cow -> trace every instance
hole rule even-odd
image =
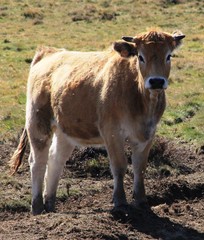
[[[132,151],[132,162],[134,175],[133,188],[133,202],[136,207],[141,206],[147,202],[144,184],[144,176],[148,157],[157,125],[165,109],[166,104],[165,97],[165,90],[168,85],[168,78],[170,73],[171,59],[171,54],[181,43],[185,35],[178,30],[171,34],[156,30],[152,30],[133,37],[124,37],[120,40],[115,42],[112,47],[105,51],[97,52],[86,52],[70,51],[48,47],[42,47],[37,50],[30,67],[27,89],[26,122],[19,144],[10,162],[13,172],[16,172],[21,164],[26,145],[30,143],[30,151],[29,160],[32,184],[32,199],[31,208],[33,215],[40,214],[44,211],[49,212],[55,211],[56,192],[60,176],[64,165],[69,158],[75,146],[105,146],[108,153],[114,185],[113,194],[113,202],[115,209],[128,204],[126,198],[123,181],[127,166],[127,160],[124,150],[124,145],[128,143]]]

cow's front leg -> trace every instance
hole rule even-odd
[[[126,169],[126,166],[120,166],[120,168],[117,164],[111,163],[111,170],[113,175],[114,181],[113,201],[115,207],[119,207],[127,204],[123,181]]]
[[[137,207],[141,207],[146,205],[147,204],[146,193],[145,195],[144,177],[146,169],[149,153],[151,146],[151,142],[150,142],[143,148],[145,149],[141,149],[141,145],[139,148],[138,145],[139,144],[132,144],[132,161],[134,176],[133,196],[133,200],[134,198],[133,204]]]
[[[127,161],[126,157],[124,153],[124,146],[123,141],[119,135],[119,134],[108,131],[108,135],[107,133],[104,138],[105,138],[106,148],[108,152],[110,163],[110,165],[114,181],[113,202],[115,207],[119,207],[127,204],[126,197],[124,189],[123,181],[124,177],[127,167]]]

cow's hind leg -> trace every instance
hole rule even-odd
[[[40,214],[44,209],[42,194],[43,185],[44,177],[46,169],[46,165],[48,160],[49,146],[50,148],[51,139],[41,135],[41,137],[39,138],[30,137],[30,143],[31,151],[29,159],[31,173],[32,185],[32,210],[31,208],[33,215],[35,215]]]
[[[30,158],[29,158],[31,174],[32,186],[32,212],[34,215],[39,214],[44,210],[43,200],[42,193],[44,179],[48,158],[49,150],[51,143],[52,131],[51,127],[52,111],[50,105],[49,99],[49,95],[43,91],[39,91],[37,96],[35,96],[34,101],[31,97],[29,91],[27,96],[26,115],[26,129],[30,145]]]
[[[55,206],[56,194],[58,184],[61,173],[66,162],[69,158],[74,148],[74,146],[68,142],[67,138],[63,132],[60,130],[58,128],[54,134],[52,143],[49,154],[49,159],[46,172],[45,183],[44,195],[45,205],[45,210],[48,212],[52,212],[55,210]]]

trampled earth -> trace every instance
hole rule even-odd
[[[8,161],[14,150],[17,144],[16,141],[4,142],[0,142],[0,193],[1,197],[0,202],[0,239],[4,240],[13,239],[106,239],[114,240],[115,239],[167,239],[188,240],[204,239],[204,163],[203,165],[204,156],[202,147],[196,150],[194,147],[178,141],[177,142],[157,137],[150,155],[146,178],[146,191],[150,208],[137,210],[131,206],[120,211],[113,210],[112,198],[113,183],[107,160],[107,152],[103,149],[95,149],[91,148],[81,149],[76,149],[65,167],[58,192],[56,213],[45,213],[39,216],[31,216],[30,209],[31,189],[29,168],[26,158],[19,172],[14,176],[9,175]],[[131,198],[133,175],[130,162],[127,172],[125,180],[125,185],[128,201],[131,202]],[[127,145],[126,153],[130,161],[131,151]]]

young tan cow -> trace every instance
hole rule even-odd
[[[27,142],[29,141],[31,150],[29,159],[32,181],[32,214],[40,214],[43,210],[54,211],[57,187],[62,169],[76,145],[105,145],[109,156],[111,169],[114,180],[114,187],[113,200],[116,208],[127,203],[123,184],[123,180],[127,165],[127,160],[124,154],[124,143],[128,142],[132,149],[132,159],[134,174],[133,196],[135,205],[139,205],[146,202],[144,183],[144,176],[149,152],[157,125],[165,109],[165,90],[168,85],[172,51],[180,45],[181,41],[185,36],[180,32],[175,32],[171,34],[155,31],[151,31],[134,37],[123,37],[123,41],[114,42],[113,49],[101,52],[74,52],[46,47],[40,48],[34,56],[29,75],[27,93],[26,116],[26,124],[18,147],[11,161],[15,173],[20,165]],[[42,196],[43,181],[45,181],[44,192]]]

